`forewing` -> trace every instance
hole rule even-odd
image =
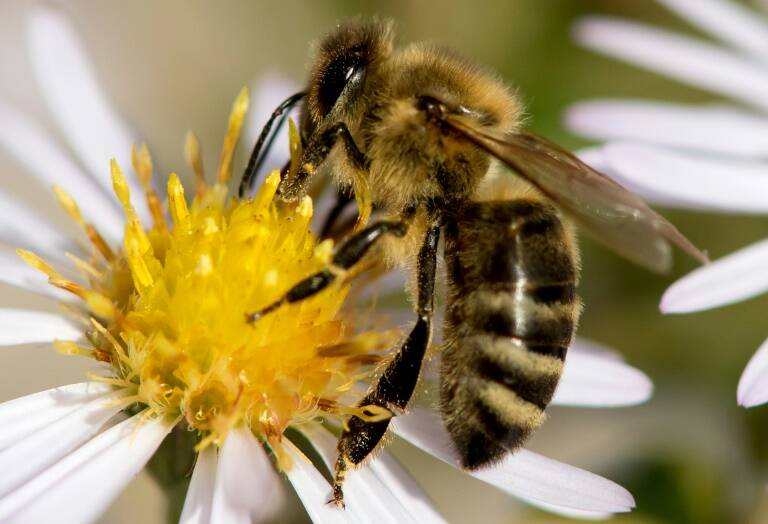
[[[670,242],[703,264],[708,262],[706,255],[697,248],[669,222],[650,208],[644,201],[609,178],[594,170],[571,154],[541,137],[525,132],[518,132],[508,135],[494,134],[467,123],[457,117],[446,116],[443,121],[453,130],[503,162],[549,198],[581,226],[592,233],[605,245],[633,262],[658,272],[667,272],[671,266]]]

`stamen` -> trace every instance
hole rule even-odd
[[[143,256],[139,242],[134,239],[126,238],[125,247],[127,259],[133,276],[138,286],[142,291],[151,287],[154,282],[154,280]]]
[[[58,186],[53,186],[54,193],[60,205],[70,216],[85,232],[92,244],[101,255],[108,261],[112,261],[115,257],[114,253],[103,238],[98,232],[94,226],[85,222],[82,217],[80,210],[76,203],[68,193]]]
[[[266,178],[265,182],[259,190],[254,199],[254,208],[259,209],[265,208],[273,199],[281,180],[280,173],[277,171],[272,171]]]
[[[208,187],[206,183],[205,178],[199,141],[195,134],[190,131],[186,133],[185,146],[185,157],[188,165],[194,174],[196,187],[196,194],[199,199],[205,194]]]
[[[169,178],[167,188],[169,207],[174,226],[179,227],[186,221],[189,216],[189,209],[184,194],[184,189],[177,175],[173,172]]]
[[[109,343],[122,363],[129,363],[130,361],[123,347],[103,325],[95,319],[91,318],[91,323],[96,329]]]
[[[53,190],[56,198],[60,205],[64,210],[75,222],[83,228],[85,228],[85,223],[82,217],[79,207],[71,196],[61,187],[54,185]]]
[[[99,279],[103,278],[103,273],[98,270],[91,264],[71,253],[65,253],[65,256],[80,270],[85,274],[90,276],[98,280]]]
[[[288,121],[289,129],[290,165],[288,180],[293,180],[298,173],[303,152],[301,138],[296,125],[293,119],[289,117]]]
[[[49,283],[54,286],[69,292],[81,298],[85,298],[85,289],[80,285],[76,283],[61,277],[49,277]]]
[[[96,229],[95,227],[90,224],[85,224],[85,230],[89,239],[98,252],[109,262],[113,261],[115,258],[115,253]]]
[[[113,189],[125,211],[128,219],[137,215],[131,203],[130,196],[130,190],[128,184],[122,171],[115,159],[110,159],[110,165],[111,177]]]
[[[45,274],[50,278],[57,278],[64,279],[61,275],[55,271],[53,267],[40,257],[33,252],[17,247],[16,252],[19,257],[30,266]]]
[[[326,399],[318,399],[318,407],[323,411],[330,414],[339,415],[355,416],[367,422],[379,422],[390,418],[394,415],[390,410],[384,407],[372,404],[356,407],[346,406],[335,401]]]
[[[83,347],[72,341],[63,341],[57,340],[52,343],[58,352],[65,355],[71,356],[94,357],[94,351],[90,348]]]
[[[102,294],[89,290],[85,289],[80,295],[86,302],[90,311],[94,314],[93,315],[106,320],[112,320],[116,318],[117,312],[113,303],[110,299]]]
[[[111,162],[111,175],[114,190],[125,211],[127,221],[126,228],[125,249],[135,249],[134,253],[138,253],[140,256],[151,255],[152,251],[152,246],[148,237],[130,200],[130,189],[122,171],[114,159]],[[135,242],[137,246],[127,246]]]
[[[123,388],[128,390],[135,389],[135,385],[123,379],[110,377],[106,377],[90,372],[86,374],[87,378],[91,381]]]
[[[313,207],[312,200],[309,196],[305,196],[301,201],[296,209],[297,227],[301,230],[306,229],[308,230],[313,213]]]
[[[231,163],[245,115],[249,104],[249,96],[247,88],[243,88],[234,103],[231,112],[227,131],[222,149],[219,166],[217,180],[221,184],[226,184],[229,180],[231,176]]]
[[[146,144],[142,144],[141,148],[137,149],[135,145],[132,145],[131,156],[132,164],[135,171],[144,190],[148,192],[152,190],[152,179],[153,167],[151,157]]]
[[[159,197],[152,186],[152,179],[153,169],[151,156],[146,144],[142,144],[141,149],[137,150],[135,145],[132,146],[132,164],[144,190],[148,206],[155,226],[159,229],[164,229],[166,225],[162,209],[162,205]]]
[[[315,248],[314,252],[314,256],[323,262],[324,266],[330,264],[333,254],[334,243],[332,239],[326,239],[319,243]]]

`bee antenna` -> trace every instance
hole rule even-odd
[[[240,182],[238,193],[240,198],[243,198],[252,188],[256,180],[256,176],[272,146],[277,134],[285,123],[289,114],[287,111],[291,109],[306,96],[306,92],[302,91],[291,96],[285,100],[274,110],[266,124],[264,125],[251,153],[249,160]],[[280,119],[273,132],[271,132],[274,123],[279,117]]]

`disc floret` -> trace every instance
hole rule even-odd
[[[340,315],[349,287],[342,282],[307,300],[285,305],[256,322],[247,323],[244,316],[275,301],[296,282],[326,266],[332,253],[332,241],[319,242],[309,229],[313,202],[308,196],[292,209],[272,202],[280,180],[279,172],[270,175],[253,199],[239,200],[230,196],[227,189],[231,159],[247,103],[247,93],[243,91],[234,105],[216,184],[208,187],[203,181],[197,144],[189,137],[190,163],[197,173],[196,196],[188,203],[180,179],[173,173],[168,181],[166,207],[152,188],[152,164],[146,147],[133,152],[134,168],[142,183],[153,223],[145,228],[134,209],[124,175],[114,160],[111,165],[112,184],[126,214],[125,236],[119,249],[111,249],[93,226],[84,222],[74,201],[57,188],[59,202],[87,233],[93,247],[89,260],[74,258],[86,284],[64,278],[43,260],[29,252],[19,251],[26,261],[47,274],[51,283],[82,298],[81,318],[85,323],[87,344],[59,341],[56,345],[64,352],[89,356],[109,365],[109,376],[98,378],[128,391],[125,402],[146,409],[146,415],[175,418],[202,436],[198,448],[211,444],[221,445],[230,429],[243,423],[279,451],[281,436],[288,426],[323,415],[388,416],[352,407],[356,399],[350,393],[353,383],[365,377],[378,358],[376,351],[391,343],[391,334],[355,333]]]

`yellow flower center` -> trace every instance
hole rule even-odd
[[[87,233],[94,248],[88,261],[70,256],[82,272],[84,284],[66,279],[35,254],[19,250],[24,260],[47,274],[52,284],[76,294],[85,304],[81,317],[87,320],[86,345],[57,340],[57,348],[67,353],[85,355],[109,364],[112,376],[98,378],[130,391],[128,402],[147,408],[147,415],[178,418],[202,435],[199,447],[212,443],[221,445],[231,427],[246,423],[254,433],[278,449],[282,432],[290,425],[324,415],[359,415],[367,418],[388,416],[384,413],[351,407],[358,398],[351,393],[352,384],[368,375],[371,365],[380,360],[376,352],[392,343],[392,333],[354,333],[339,315],[349,288],[345,283],[334,284],[312,298],[283,306],[250,325],[245,314],[261,309],[283,295],[294,284],[328,264],[332,249],[331,241],[318,242],[309,229],[313,203],[309,197],[291,209],[272,202],[281,176],[273,172],[253,199],[239,201],[229,196],[227,187],[232,156],[247,105],[247,92],[242,91],[234,105],[215,186],[204,184],[197,142],[188,136],[187,153],[197,176],[197,194],[189,204],[177,175],[169,176],[166,207],[151,187],[152,167],[147,147],[133,151],[134,168],[144,187],[153,220],[152,227],[144,227],[135,212],[123,173],[113,160],[111,167],[113,186],[126,214],[125,236],[121,248],[114,251],[90,224],[84,222],[74,201],[60,189],[55,190],[62,205]]]

